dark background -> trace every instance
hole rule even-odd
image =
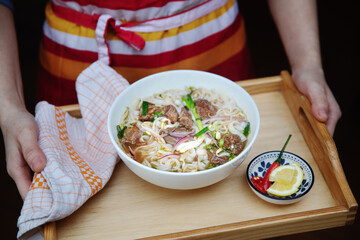
[[[359,171],[358,164],[358,146],[360,142],[358,137],[360,121],[360,91],[356,83],[360,80],[358,70],[360,66],[360,53],[358,32],[360,27],[358,14],[359,10],[353,1],[318,1],[320,33],[320,38],[324,70],[328,83],[341,107],[343,115],[338,123],[334,138],[347,179],[357,201],[359,201],[359,180],[355,180]],[[248,41],[255,71],[256,77],[263,77],[277,75],[284,69],[290,70],[288,63],[274,24],[265,1],[251,1],[241,0],[239,2],[241,11],[244,16],[247,29]],[[41,37],[42,24],[44,19],[45,0],[21,1],[15,1],[15,20],[17,28],[18,41],[24,86],[24,93],[28,109],[33,113],[36,102],[35,97],[35,84],[38,48]],[[1,208],[0,239],[15,239],[17,231],[17,221],[22,205],[22,201],[17,191],[15,184],[6,172],[5,155],[2,136],[0,136],[0,182],[2,186],[1,197]],[[282,237],[275,239],[346,239],[360,235],[358,213],[354,224],[347,226]]]

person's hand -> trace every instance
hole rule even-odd
[[[3,133],[6,152],[7,172],[14,180],[21,196],[24,200],[29,188],[33,176],[32,172],[38,172],[42,171],[46,164],[46,158],[38,144],[38,128],[33,115],[28,112],[24,109],[20,110],[17,109],[9,111],[1,124]]]
[[[16,34],[14,20],[12,11],[4,5],[0,4],[0,73],[0,126],[3,134],[5,146],[7,169],[8,173],[14,180],[22,198],[24,199],[28,191],[32,178],[32,174],[31,170],[35,172],[39,172],[45,167],[46,159],[38,144],[38,128],[34,118],[26,109],[23,94],[23,87],[18,54]]]
[[[316,119],[320,121],[325,123],[330,134],[333,136],[337,122],[341,116],[341,111],[339,106],[334,96],[326,82],[323,70],[321,69],[304,69],[299,70],[294,70],[292,76],[296,85],[300,92],[307,96],[310,101],[312,105],[312,112]]]

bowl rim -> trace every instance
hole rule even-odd
[[[107,119],[107,124],[108,132],[111,141],[117,150],[126,156],[127,160],[132,161],[137,166],[146,171],[151,171],[149,172],[155,173],[172,176],[180,176],[199,175],[208,174],[212,172],[217,171],[226,167],[231,164],[235,164],[235,168],[242,164],[237,164],[235,163],[247,152],[249,152],[257,137],[260,129],[260,113],[258,108],[254,100],[250,94],[243,88],[237,84],[233,81],[227,78],[220,75],[204,71],[187,69],[178,69],[176,70],[172,70],[164,71],[156,73],[146,76],[131,84],[127,87],[115,98],[110,107],[109,113]],[[164,171],[156,169],[151,168],[140,163],[130,157],[124,152],[116,141],[111,133],[110,119],[113,114],[112,114],[115,110],[115,105],[119,100],[120,96],[141,84],[143,82],[147,81],[151,81],[155,77],[159,75],[172,73],[173,74],[177,74],[180,72],[193,72],[197,74],[203,74],[216,77],[221,81],[225,81],[233,87],[237,88],[245,94],[249,99],[252,105],[255,109],[256,116],[257,120],[257,127],[252,138],[250,142],[248,142],[243,150],[239,155],[222,165],[209,169],[203,171],[191,172],[174,172]],[[122,161],[126,162],[122,158]]]
[[[278,197],[263,193],[256,188],[251,181],[249,175],[249,170],[252,163],[259,157],[263,155],[271,153],[276,152],[280,153],[280,150],[274,150],[265,152],[259,154],[250,161],[247,167],[246,174],[247,179],[248,183],[251,187],[254,190],[259,194],[267,198],[274,199],[272,200],[287,201],[292,201],[296,199],[300,198],[307,194],[311,189],[313,185],[315,180],[315,176],[313,171],[311,167],[308,163],[308,162],[298,155],[291,152],[285,151],[284,152],[284,153],[295,156],[296,157],[302,161],[307,166],[311,173],[312,179],[310,186],[301,194],[294,197],[287,196],[285,197]]]

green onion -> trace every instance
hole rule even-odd
[[[148,111],[148,102],[147,101],[143,101],[142,106],[142,116],[146,116]]]
[[[164,111],[159,111],[161,112],[156,112],[152,114],[152,118],[151,121],[153,121],[158,117],[165,113]]]
[[[234,153],[230,152],[230,155],[228,161],[229,161],[235,158],[236,156]]]
[[[246,136],[248,136],[250,129],[250,123],[249,121],[243,131],[243,134]]]
[[[202,121],[201,123],[200,117],[199,117],[195,107],[195,103],[194,103],[192,98],[190,94],[187,94],[187,98],[183,97],[182,100],[186,105],[186,106],[193,114],[197,124],[199,130],[202,130],[203,128]]]
[[[186,105],[189,110],[190,108],[190,110],[195,107],[195,105],[192,99],[190,94],[187,94],[187,96],[185,99],[185,95],[182,99],[182,101],[185,102]]]
[[[223,138],[221,138],[218,142],[218,144],[221,148],[223,146],[224,142],[225,134]]]
[[[208,127],[206,125],[206,127],[201,129],[201,130],[193,136],[198,137],[200,136],[206,132],[208,131]]]
[[[212,154],[213,152],[213,150],[214,146],[212,145],[205,145],[204,148],[205,149],[209,150]]]
[[[196,107],[195,106],[195,103],[194,103],[192,98],[190,94],[187,94],[187,97],[189,101],[191,109],[192,108]]]
[[[208,168],[209,169],[214,168],[220,166],[217,164],[210,164]]]
[[[120,140],[124,135],[124,131],[127,129],[127,126],[123,126],[125,127],[122,129],[121,129],[120,125],[118,125],[116,126],[117,130],[117,135]]]

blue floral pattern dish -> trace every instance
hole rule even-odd
[[[281,165],[288,165],[295,162],[302,168],[304,174],[304,178],[300,186],[298,191],[290,196],[284,197],[279,197],[268,194],[262,193],[254,187],[250,179],[255,176],[265,177],[264,176],[267,170],[274,161],[279,157],[280,151],[270,151],[261,154],[255,157],[249,164],[247,170],[247,177],[248,183],[255,194],[264,200],[272,203],[279,204],[288,204],[293,203],[298,201],[309,192],[313,185],[314,181],[314,174],[309,164],[305,160],[298,156],[292,153],[284,151],[281,161]]]

